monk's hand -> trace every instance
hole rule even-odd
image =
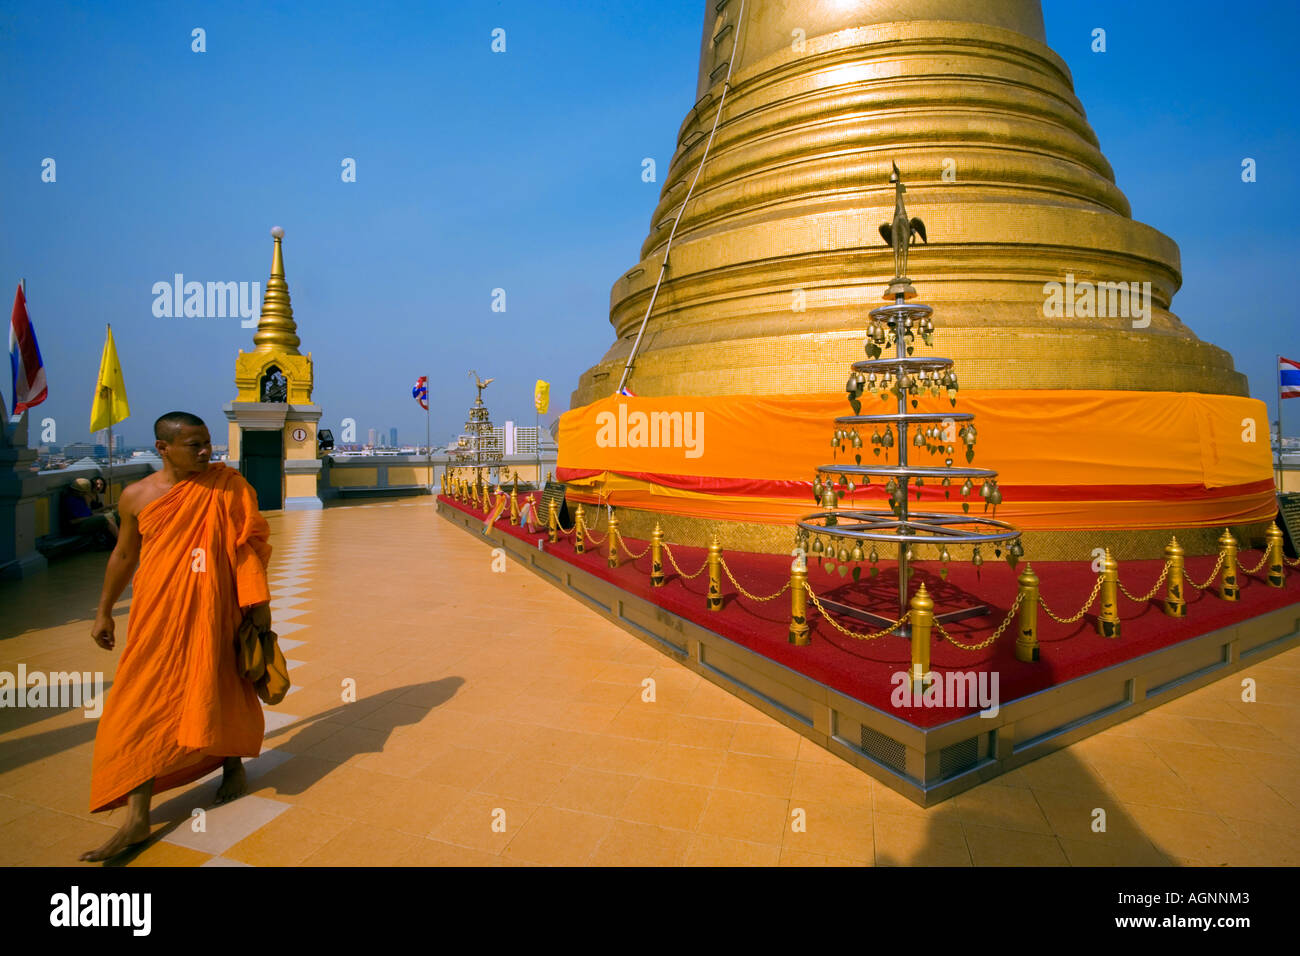
[[[251,607],[246,610],[245,615],[261,633],[270,630],[272,626],[270,607],[268,603],[262,603]]]
[[[111,650],[115,647],[115,622],[111,615],[105,615],[97,613],[96,618],[92,626],[91,638],[102,649]]]

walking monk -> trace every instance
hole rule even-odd
[[[109,651],[115,646],[113,607],[135,572],[128,636],[95,739],[90,806],[92,813],[127,805],[127,820],[105,845],[82,855],[81,860],[104,860],[149,837],[151,794],[190,783],[220,766],[224,769],[216,800],[223,803],[242,795],[246,786],[241,758],[260,754],[265,722],[255,687],[238,672],[235,638],[244,614],[262,629],[271,627],[266,570],[270,555],[268,524],[259,512],[255,492],[239,473],[220,463],[209,464],[212,442],[203,420],[184,412],[171,412],[155,422],[155,445],[164,468],[125,489],[120,500],[120,535],[109,561],[91,639]]]

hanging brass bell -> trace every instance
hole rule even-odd
[[[856,543],[850,556],[851,560],[855,562],[860,562],[864,560],[864,555],[860,545]]]

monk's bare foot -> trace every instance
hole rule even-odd
[[[223,804],[244,795],[246,791],[246,777],[242,762],[239,758],[227,758],[223,764],[223,778],[216,795],[217,804]]]
[[[146,841],[150,835],[150,824],[146,821],[128,821],[104,844],[100,847],[82,854],[79,859],[92,862],[106,860],[121,853],[133,845]]]

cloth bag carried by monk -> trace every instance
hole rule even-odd
[[[267,704],[274,705],[282,701],[290,687],[287,663],[278,645],[276,633],[272,630],[260,631],[249,617],[245,617],[241,623],[236,638],[237,653],[241,676],[252,682],[259,698]]]

